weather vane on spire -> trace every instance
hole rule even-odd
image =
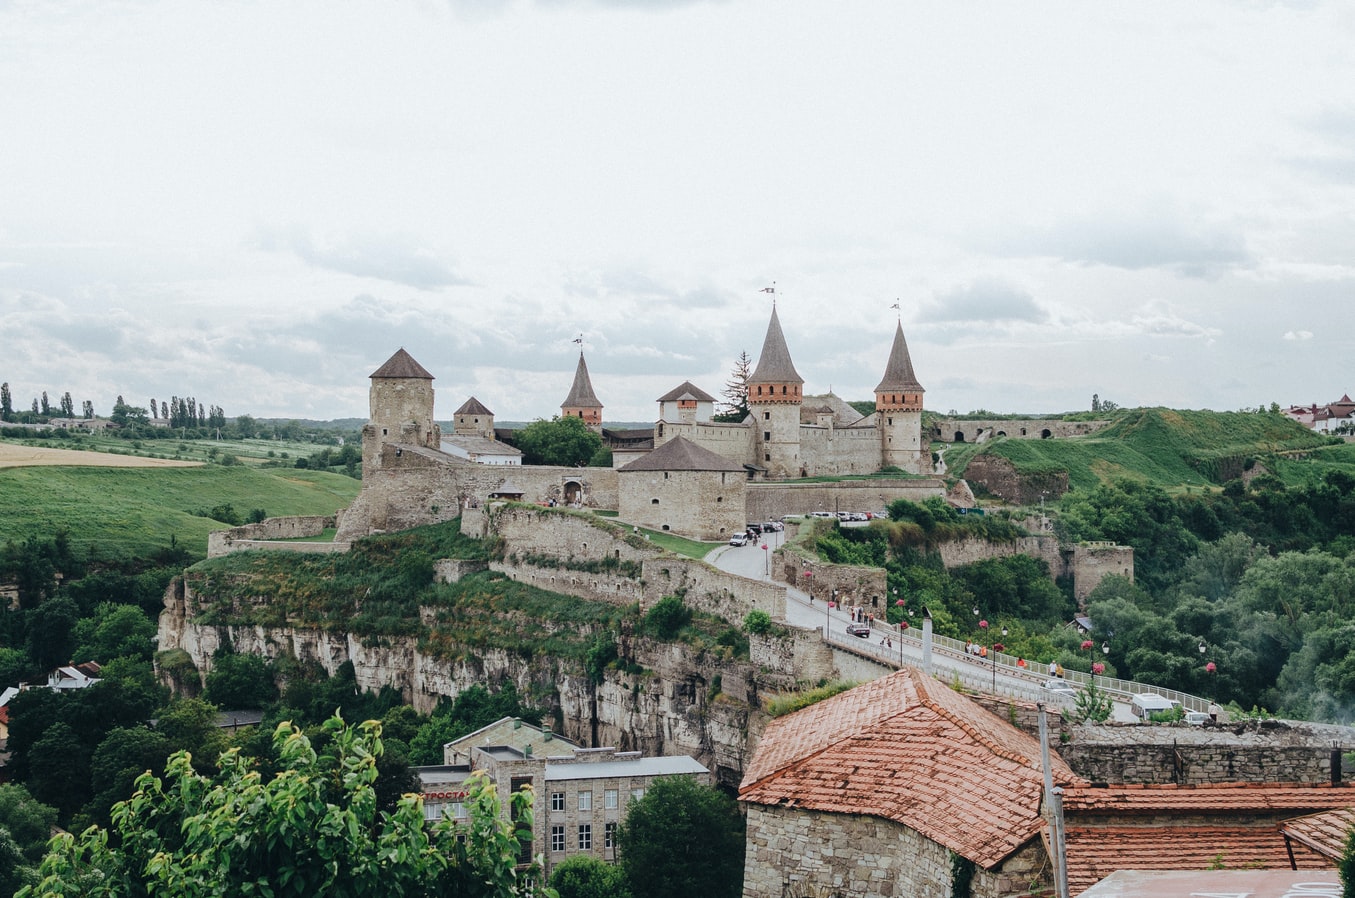
[[[579,347],[582,354],[583,347],[583,335],[581,332],[578,337],[574,338],[571,342],[577,344]]]
[[[892,309],[898,311],[901,319],[901,301],[896,298],[896,302],[889,307]]]
[[[762,288],[759,292],[772,295],[774,308],[776,304],[776,283],[774,280],[770,286]]]

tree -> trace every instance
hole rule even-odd
[[[78,894],[85,898],[154,894],[199,898],[236,895],[353,897],[381,894],[416,896],[454,895],[487,898],[545,895],[536,867],[518,871],[519,835],[502,813],[493,783],[477,775],[466,782],[469,823],[445,819],[425,828],[421,798],[413,794],[402,797],[393,811],[379,811],[373,786],[383,748],[379,723],[372,721],[350,728],[336,715],[323,725],[330,745],[319,753],[299,729],[284,721],[273,733],[276,773],[267,774],[235,748],[221,755],[219,772],[207,777],[195,771],[184,751],[171,756],[162,779],[147,772],[137,780],[135,795],[114,807],[110,829],[92,827],[79,836],[58,835],[41,867],[42,883],[19,893],[19,898],[44,898]],[[510,819],[531,826],[531,793],[514,793]]]
[[[558,893],[560,898],[629,898],[624,872],[620,867],[588,855],[575,855],[556,865],[551,874],[551,885]]]
[[[716,419],[720,421],[737,422],[744,420],[749,415],[748,396],[748,382],[751,375],[751,359],[746,351],[742,351],[734,363],[734,367],[721,395],[726,399]]]
[[[213,662],[213,668],[206,678],[205,699],[223,708],[238,710],[263,708],[277,698],[277,691],[272,672],[266,660],[260,656],[249,654],[218,653]]]
[[[744,825],[732,800],[714,788],[700,784],[690,777],[659,777],[640,800],[632,802],[618,831],[619,860],[634,898],[686,898],[697,895],[707,898],[737,898],[741,895],[744,854]]]
[[[84,660],[109,661],[120,656],[130,656],[150,660],[154,652],[154,642],[157,626],[139,607],[124,604],[102,603],[95,609],[93,616],[80,620],[75,626],[76,646],[74,657]]]
[[[8,832],[29,863],[36,866],[44,855],[52,828],[57,823],[57,813],[55,809],[36,800],[24,786],[16,784],[0,784],[0,829]]]
[[[83,418],[87,420],[94,418],[94,410],[92,401],[88,400],[84,400],[82,404],[82,410]]]
[[[41,395],[40,414],[45,417],[49,417],[51,414],[51,408],[47,392],[44,390]]]
[[[153,398],[150,401],[150,406],[151,418],[154,419],[159,417],[157,400]]]
[[[585,465],[595,456],[602,445],[601,437],[589,429],[581,418],[555,416],[549,421],[538,419],[516,433],[516,445],[524,454],[524,463],[540,465],[578,466]]]
[[[0,383],[0,421],[11,421],[13,418],[13,408],[11,391],[8,382]]]
[[[63,393],[60,402],[61,415],[66,418],[74,418],[74,409],[73,400],[69,391]]]

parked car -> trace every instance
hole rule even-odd
[[[756,522],[747,523],[746,529],[752,533],[761,534],[764,530],[764,525]]]
[[[862,638],[868,638],[871,634],[871,627],[869,623],[863,622],[852,622],[847,624],[846,631],[848,634]]]
[[[784,531],[784,525],[778,521],[770,521],[762,523],[763,532],[779,532]]]
[[[740,532],[732,535],[729,541],[729,545],[734,546],[746,546],[748,542],[747,534]]]

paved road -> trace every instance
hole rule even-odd
[[[792,625],[826,632],[830,643],[871,656],[891,666],[921,666],[923,662],[920,631],[914,627],[901,635],[894,628],[879,624],[869,639],[854,637],[845,632],[851,617],[844,610],[828,608],[826,602],[792,586],[787,586],[786,621]],[[932,654],[932,672],[943,678],[951,678],[970,688],[1032,701],[1043,700],[1051,706],[1074,705],[1073,697],[1045,691],[1041,686],[1047,677],[1040,671],[1022,672],[934,644]],[[770,581],[771,553],[782,544],[784,533],[770,533],[744,547],[722,546],[708,554],[704,560],[724,571],[755,580]],[[1115,702],[1112,720],[1131,721],[1135,719],[1127,703]]]

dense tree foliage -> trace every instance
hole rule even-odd
[[[540,419],[517,431],[514,438],[517,447],[524,453],[524,464],[575,466],[588,465],[602,447],[601,436],[589,429],[581,418],[557,416],[548,421]]]
[[[447,818],[426,828],[420,798],[406,794],[391,811],[380,809],[375,788],[383,745],[379,723],[348,727],[336,716],[322,726],[327,742],[321,750],[297,727],[281,723],[273,733],[271,763],[265,768],[235,750],[225,752],[214,775],[199,774],[185,752],[170,758],[163,778],[143,773],[132,798],[114,807],[110,829],[91,828],[78,837],[59,836],[41,866],[41,883],[19,893],[22,898],[79,895],[89,898],[166,893],[184,898],[230,895],[359,897],[377,894],[498,898],[543,894],[536,869],[517,870],[520,836],[500,809],[496,791],[488,781],[474,778],[468,782],[470,822],[459,824]],[[531,826],[531,794],[525,791],[514,794],[512,819]]]
[[[642,798],[631,803],[617,834],[620,865],[633,898],[687,898],[692,895],[707,898],[737,898],[742,892],[744,849],[744,822],[732,800],[713,787],[703,785],[689,777],[665,777],[655,780]]]
[[[556,865],[551,873],[551,885],[561,898],[631,898],[624,871],[618,866],[587,855],[575,855]]]

